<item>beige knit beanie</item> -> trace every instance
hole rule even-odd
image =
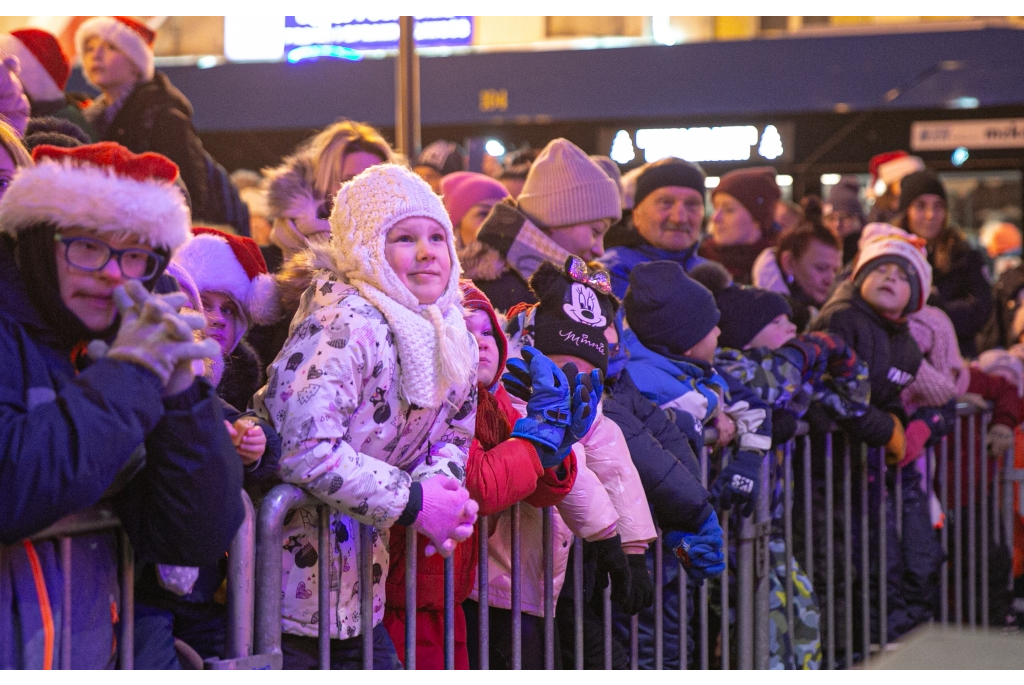
[[[578,147],[563,137],[550,142],[539,155],[531,168],[517,202],[522,212],[542,229],[575,225],[608,218],[615,222],[621,219],[621,204],[618,185]]]

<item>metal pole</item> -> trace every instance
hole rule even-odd
[[[664,662],[663,585],[663,553],[662,534],[660,528],[656,528],[657,538],[654,543],[654,630],[655,652],[654,656],[655,662],[654,666],[655,670],[663,670]],[[681,624],[681,628],[685,631],[685,624]]]
[[[252,654],[254,617],[255,589],[255,511],[247,492],[241,491],[245,517],[231,544],[228,557],[227,586],[229,612],[228,617],[226,655],[228,659],[247,657]]]
[[[417,597],[418,535],[412,527],[406,527],[406,572],[405,581],[406,599],[405,654],[405,670],[416,670]],[[485,580],[481,580],[481,597],[485,592]],[[486,554],[483,558],[486,564]]]
[[[630,617],[630,670],[639,670],[639,652],[638,629],[638,616],[635,614]]]
[[[825,437],[825,476],[826,498],[826,621],[825,630],[826,666],[827,670],[835,670],[835,595],[834,578],[835,574],[834,563],[834,503],[833,480],[833,450],[832,433],[827,433]]]
[[[940,591],[941,595],[940,610],[940,617],[942,625],[947,625],[949,621],[949,544],[948,535],[950,522],[949,509],[948,436],[944,436],[941,442],[938,467],[938,476],[940,484],[940,502],[943,515],[947,517],[940,531],[940,540],[943,551],[943,562],[940,569]]]
[[[793,572],[794,551],[793,528],[793,452],[795,444],[795,440],[791,440],[784,446],[784,462],[783,466],[784,480],[783,496],[784,500],[784,517],[785,567],[785,590],[787,626],[793,627],[795,620]]]
[[[805,541],[805,571],[808,578],[814,578],[814,559],[812,486],[811,467],[811,448],[809,436],[804,438],[803,466],[804,521]]]
[[[445,670],[455,670],[455,598],[454,575],[454,554],[444,559],[444,664]]]
[[[582,538],[575,537],[573,543],[573,581],[574,637],[574,666],[576,670],[584,670],[584,597],[583,542]]]
[[[489,670],[489,533],[490,529],[488,516],[480,516],[478,520],[479,553],[478,566],[478,596],[479,602],[478,615],[479,654],[478,658],[480,670]]]
[[[843,486],[844,494],[844,515],[843,519],[844,537],[844,581],[845,655],[844,665],[848,670],[852,664],[854,649],[853,622],[853,575],[852,534],[852,494],[851,475],[852,463],[851,458],[850,437],[846,436],[844,442]]]
[[[768,541],[770,522],[770,507],[773,491],[772,487],[774,470],[769,463],[775,459],[774,451],[769,450],[762,458],[759,474],[760,478],[760,493],[756,503],[754,516],[756,521],[755,531],[753,563],[754,580],[752,600],[753,607],[752,640],[752,668],[760,670],[768,670],[770,666],[769,623],[769,569],[770,565]]]
[[[862,658],[866,662],[870,657],[870,560],[869,490],[869,467],[868,463],[869,451],[866,443],[861,444],[861,526],[860,531],[861,543],[860,547],[861,567]]]
[[[709,616],[709,591],[707,582],[702,582],[700,588],[700,601],[701,649],[700,661],[702,670],[709,670],[709,636],[708,632]],[[705,444],[700,451],[701,482],[703,486],[707,488],[708,472],[708,450]],[[723,584],[728,582],[728,550],[726,529],[727,525],[726,517],[722,516],[723,532],[723,550],[726,560],[726,569],[721,576]]]
[[[554,644],[555,640],[555,616],[553,583],[554,585],[553,507],[543,507],[542,512],[542,535],[544,570],[544,586],[543,590],[544,612],[544,670],[554,670],[555,664]]]
[[[613,666],[612,651],[613,647],[612,624],[611,583],[604,588],[603,599],[603,633],[604,655],[604,670],[612,670]]]
[[[411,163],[415,159],[421,147],[419,61],[413,36],[414,22],[412,16],[399,16],[400,32],[399,47],[396,63],[396,148],[408,157]]]
[[[121,670],[133,670],[134,666],[134,582],[135,574],[134,551],[128,536],[122,529],[119,533],[121,554],[121,595],[122,609],[120,614],[121,626],[121,638],[118,645],[119,649],[119,660]]]
[[[879,489],[879,572],[878,595],[880,648],[883,654],[887,643],[887,541],[887,498],[888,494],[887,481],[887,467],[884,448],[877,449],[879,469],[878,485]]]
[[[978,460],[980,467],[980,515],[981,520],[980,535],[981,539],[980,568],[980,593],[981,607],[980,624],[984,630],[989,624],[989,585],[988,578],[989,564],[988,556],[989,552],[988,525],[989,520],[988,503],[988,478],[990,471],[987,450],[984,444],[988,428],[988,413],[983,413],[981,417],[981,438],[982,442]]]
[[[70,537],[62,537],[60,541],[61,564],[63,576],[63,589],[61,622],[61,638],[60,649],[61,656],[60,670],[71,670],[72,608],[72,579],[73,575],[72,558],[72,541]]]
[[[330,618],[330,508],[326,505],[317,506],[318,521],[318,545],[319,549],[318,568],[318,640],[319,666],[321,670],[330,670],[330,627],[332,622]],[[367,591],[363,586],[362,591]]]
[[[968,521],[967,534],[968,592],[968,626],[975,627],[977,615],[977,585],[976,562],[978,549],[976,538],[977,515],[976,508],[976,468],[977,464],[976,443],[976,414],[972,414],[968,419],[968,509],[967,513]]]
[[[688,586],[686,569],[680,560],[679,564],[677,581],[679,598],[679,628],[678,632],[679,652],[679,670],[688,670],[688,661],[689,657],[688,646],[688,630],[691,618],[688,609]]]

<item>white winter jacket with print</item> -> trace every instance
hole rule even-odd
[[[268,384],[253,398],[258,415],[270,421],[282,436],[281,478],[302,487],[333,508],[330,520],[330,550],[319,550],[316,509],[300,508],[289,512],[285,520],[282,557],[282,630],[289,634],[317,636],[318,554],[330,554],[331,638],[344,639],[360,634],[358,543],[358,523],[373,525],[373,625],[382,621],[389,559],[386,530],[400,517],[408,502],[411,483],[441,473],[464,482],[466,460],[475,424],[476,388],[470,384],[453,389],[439,409],[422,409],[400,398],[401,363],[397,357],[394,336],[382,314],[352,287],[322,271],[302,297],[285,345],[268,370]]]

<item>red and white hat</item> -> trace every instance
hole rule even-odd
[[[906,271],[911,283],[911,297],[904,314],[917,312],[924,306],[930,294],[932,282],[932,269],[928,261],[925,240],[892,225],[874,221],[863,228],[858,244],[859,249],[851,278],[857,284],[859,277],[886,262],[896,262]]]
[[[75,44],[78,55],[83,55],[85,42],[95,35],[114,45],[120,50],[137,66],[146,82],[154,77],[154,59],[153,46],[157,33],[141,22],[130,17],[118,16],[114,17],[106,16],[104,17],[92,17],[81,24],[76,32]]]
[[[191,232],[190,213],[183,194],[175,182],[178,176],[178,167],[164,156],[154,153],[135,154],[113,141],[70,148],[41,145],[32,150],[35,166],[20,169],[0,201],[0,232],[16,235],[22,230],[43,223],[51,223],[59,228],[82,227],[104,234],[134,235],[153,247],[162,247],[172,252],[187,240]]]
[[[55,36],[44,30],[30,28],[17,30],[4,34],[0,34],[0,54],[17,56],[21,65],[20,79],[27,95],[35,101],[44,102],[62,99],[71,70],[70,63],[63,49]]]
[[[898,150],[878,154],[869,161],[869,170],[872,176],[871,187],[879,180],[883,181],[887,187],[899,181],[908,174],[925,169],[925,163],[920,157],[914,156],[903,150]]]
[[[202,227],[193,227],[193,237],[177,253],[173,260],[188,272],[200,292],[213,291],[227,294],[237,303],[245,318],[239,337],[251,323],[270,324],[280,318],[280,297],[275,279],[270,275],[258,245],[250,238],[233,235],[214,229]]]

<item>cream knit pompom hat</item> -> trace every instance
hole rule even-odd
[[[441,200],[420,177],[405,167],[393,164],[379,164],[371,167],[340,187],[330,218],[331,230],[330,248],[340,276],[383,313],[395,335],[402,366],[402,393],[409,401],[421,407],[438,407],[451,389],[475,380],[478,352],[464,322],[458,283],[460,270],[450,219]],[[434,220],[444,228],[451,265],[447,285],[435,303],[422,305],[400,280],[386,259],[385,246],[387,233],[398,222],[411,217],[422,217]]]

